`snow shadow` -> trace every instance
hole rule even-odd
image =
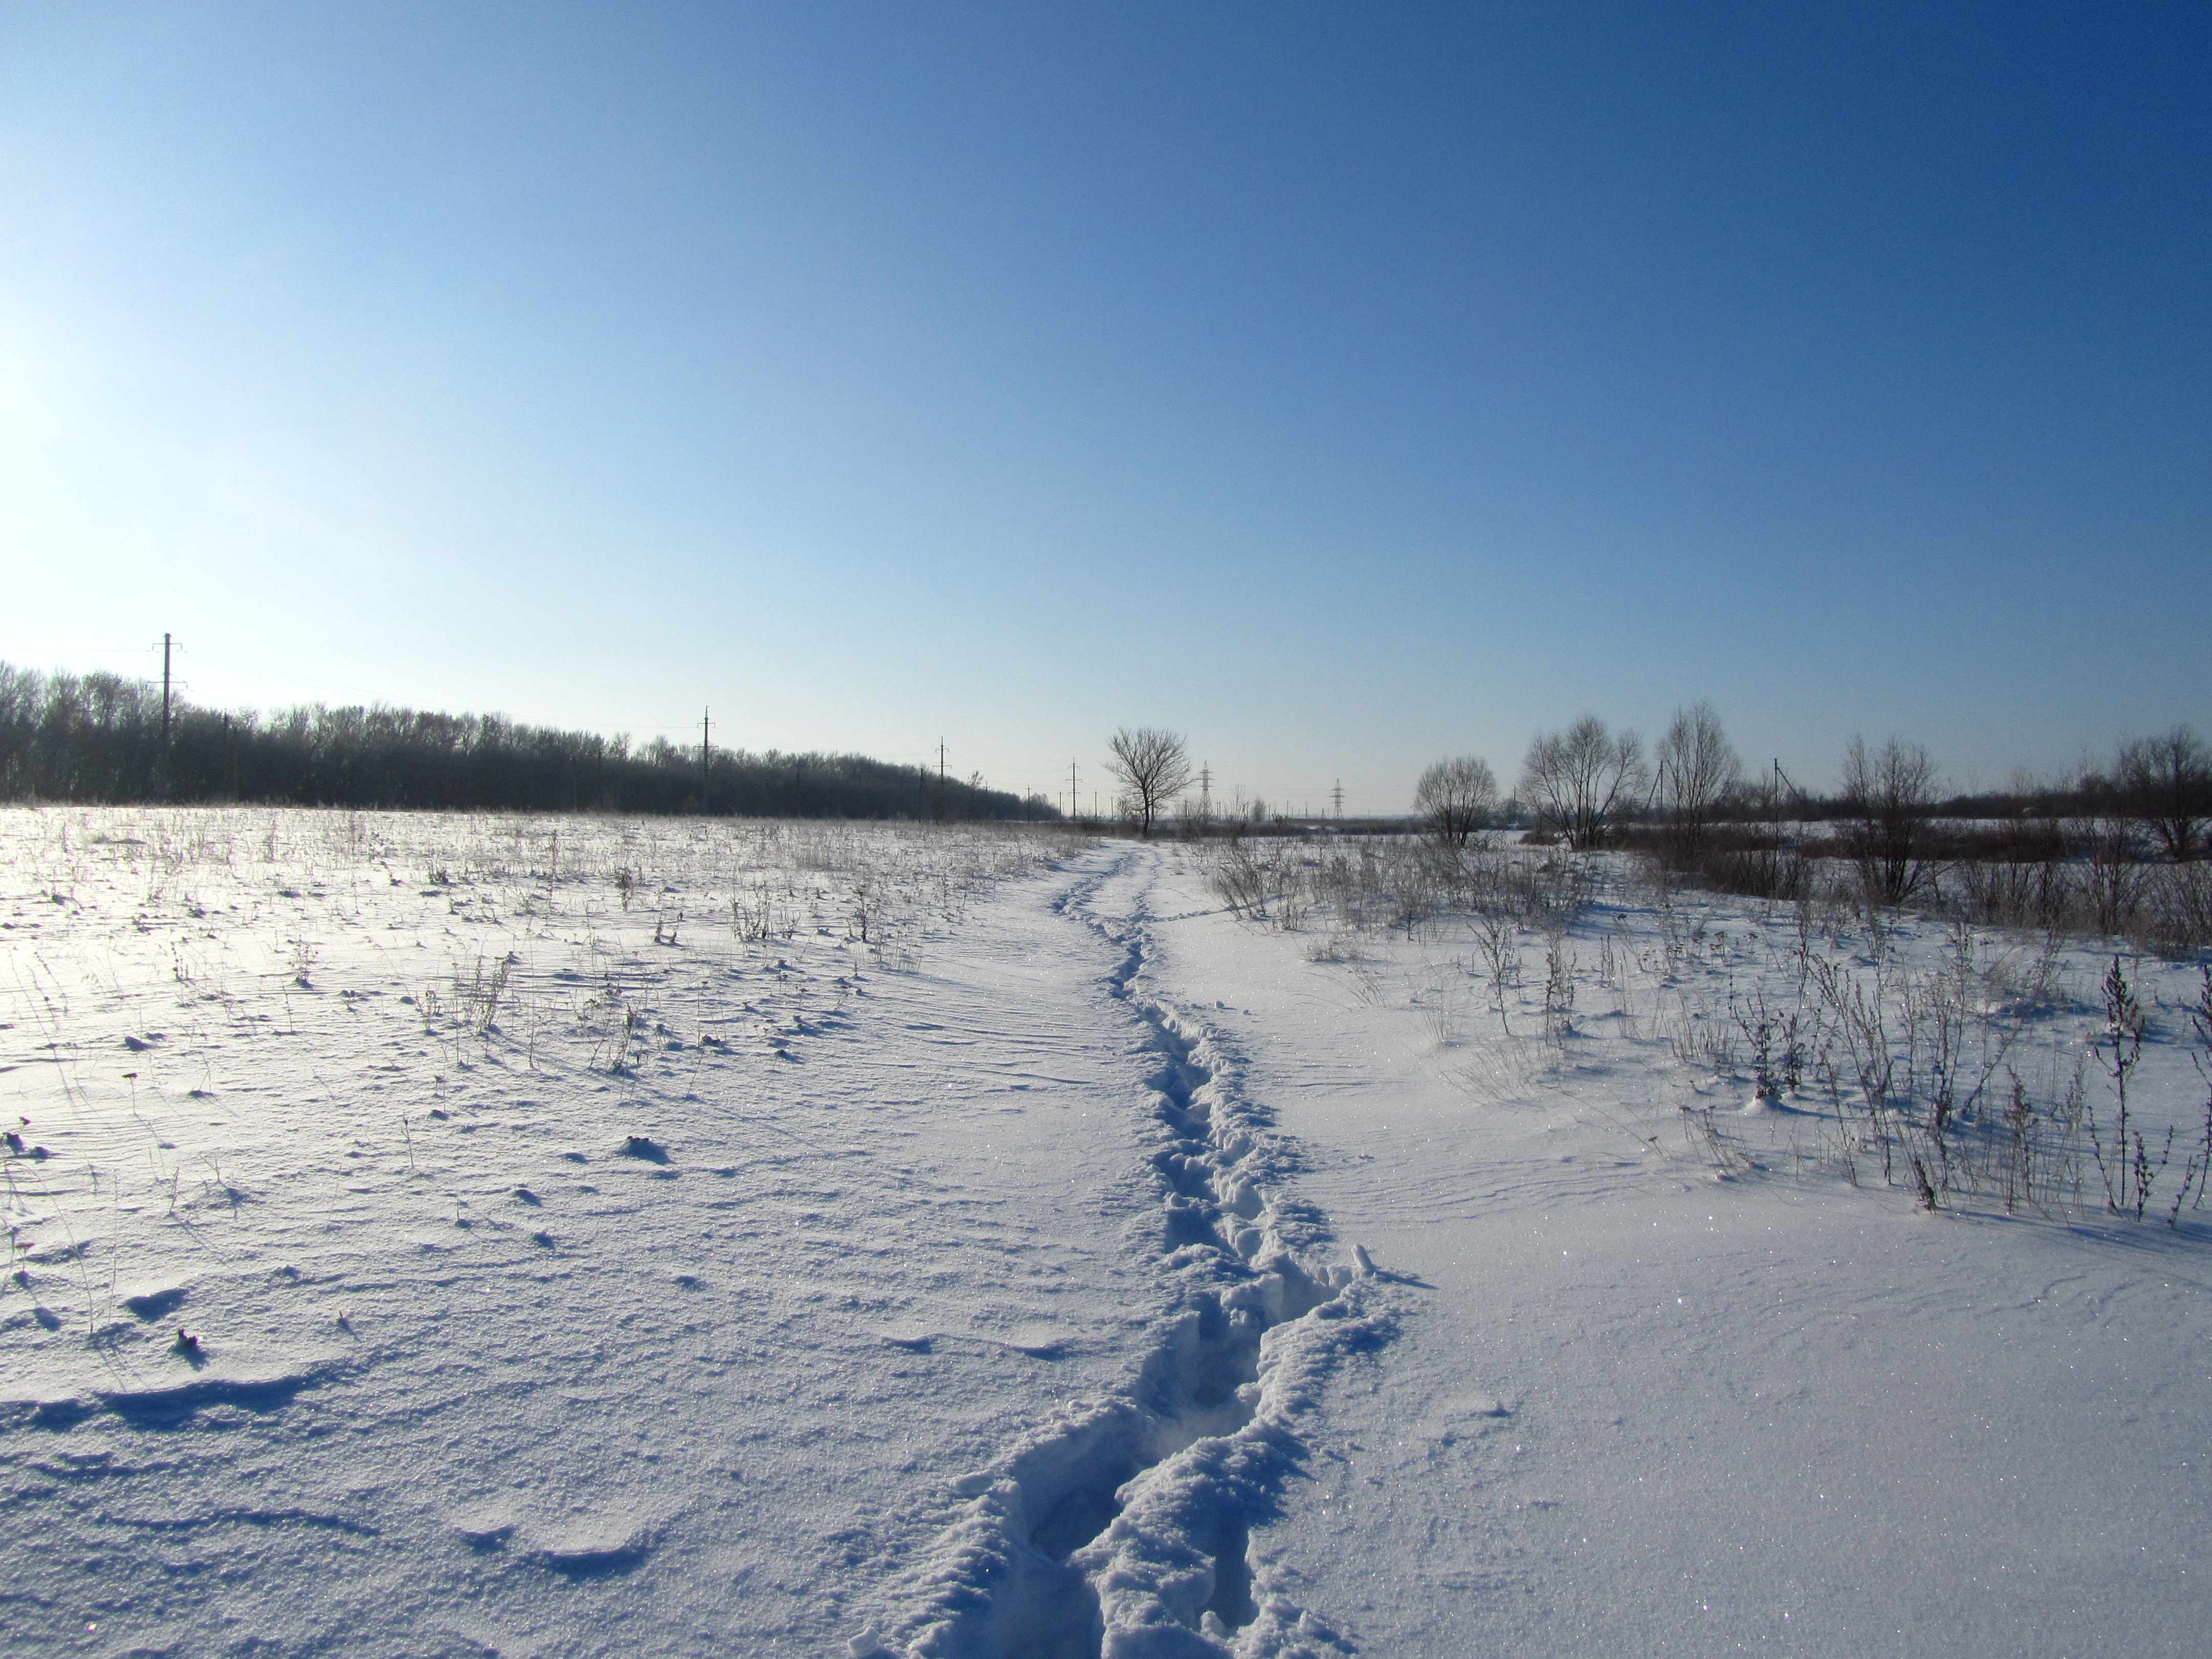
[[[221,1406],[236,1407],[256,1414],[265,1414],[289,1406],[299,1394],[322,1380],[319,1370],[307,1370],[250,1381],[204,1376],[171,1386],[141,1389],[97,1392],[96,1396],[102,1407],[135,1428],[158,1430],[186,1427],[201,1411]]]

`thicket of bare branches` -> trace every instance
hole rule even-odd
[[[1492,843],[1457,848],[1407,837],[1304,838],[1275,840],[1232,839],[1216,843],[1208,854],[1211,885],[1229,908],[1248,920],[1295,932],[1317,921],[1327,930],[1420,932],[1455,914],[1475,914],[1502,922],[1509,932],[1526,926],[1553,937],[1570,928],[1588,904],[1592,867],[1554,848],[1506,848]]]
[[[1879,751],[1869,750],[1863,737],[1854,737],[1845,758],[1842,791],[1852,815],[1855,852],[1869,901],[1888,905],[1900,904],[1926,884],[1931,872],[1920,851],[1930,811],[1936,801],[1937,770],[1933,758],[1923,746],[1892,736]]]
[[[2160,736],[2124,741],[2120,747],[2116,781],[2125,811],[2151,831],[2172,859],[2180,862],[2196,856],[2212,812],[2212,753],[2191,726],[2183,724]]]
[[[1976,813],[1938,799],[1934,765],[1920,745],[1895,739],[1878,750],[1856,741],[1846,757],[1839,803],[1784,794],[1778,781],[1765,792],[1741,792],[1718,812],[1702,845],[1686,845],[1668,826],[1622,831],[1613,841],[1646,855],[1650,875],[1662,890],[1678,874],[1715,890],[1804,905],[1856,907],[1906,905],[1987,926],[2125,939],[2136,949],[2181,958],[2212,945],[2212,860],[2172,858],[2166,837],[2147,832],[2142,801],[2095,775],[2041,791],[2041,812],[2009,804],[2000,813]],[[1848,813],[1833,835],[1808,821],[1830,817],[1838,803]]]

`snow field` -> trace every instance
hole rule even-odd
[[[1800,918],[1790,910],[1677,891],[1666,903],[1605,859],[1574,875],[1590,902],[1513,914],[1502,1000],[1482,947],[1486,917],[1348,880],[1352,915],[1320,884],[1243,923],[1224,917],[1211,860],[1164,853],[1152,963],[1164,995],[1206,1007],[1250,1092],[1304,1150],[1299,1192],[1372,1251],[1395,1337],[1331,1375],[1307,1479],[1252,1535],[1252,1559],[1367,1652],[2070,1654],[2192,1650],[2201,1620],[2206,1425],[2212,1421],[2204,1214],[2112,1216],[2091,1159],[2080,1198],[2046,1184],[2007,1214],[2002,1183],[1961,1181],[1929,1215],[1904,1168],[1886,1184],[1856,1079],[1839,1058],[1840,1103],[1808,1063],[1802,1091],[1762,1099],[1750,1044],[1729,1005],[1794,1008]],[[2108,949],[1974,932],[1966,992],[1991,1020],[1942,1051],[1948,1075],[1978,1076],[1984,1040],[2048,1102],[2076,1073],[2110,1133],[2112,1083],[2095,1068]],[[1812,950],[1886,994],[1898,1116],[1928,1111],[1934,988],[1960,983],[1956,929],[1814,915]],[[2196,966],[2128,958],[2149,1033],[2133,1085],[2149,1139],[2202,1126],[2206,1085],[2191,1062]],[[2002,1136],[2001,1111],[1950,1131]],[[1326,861],[1327,844],[1279,855]]]
[[[2204,1428],[2212,1419],[2204,1212],[2175,1195],[2203,1112],[2189,965],[2124,958],[2143,1039],[2125,1075],[2154,1170],[2142,1220],[2117,1186],[2108,948],[1650,890],[1615,861],[1499,853],[1456,890],[1402,846],[1249,848],[1224,904],[1224,853],[959,830],[297,812],[0,813],[0,1064],[22,1141],[3,1155],[12,1272],[0,1298],[0,1524],[11,1547],[0,1645],[20,1653],[821,1654],[925,1659],[1527,1653],[2075,1654],[2192,1650],[2201,1615]]]
[[[960,1511],[952,1484],[1076,1397],[1103,1397],[1127,1377],[1130,1344],[1163,1315],[1149,1235],[1158,1208],[1136,1128],[1153,1054],[1103,982],[1112,955],[1046,903],[1067,842],[992,830],[323,814],[46,812],[5,814],[6,1082],[25,1149],[5,1161],[12,1261],[0,1312],[0,1517],[14,1549],[3,1638],[9,1651],[524,1653],[835,1651],[884,1609],[884,1588]]]

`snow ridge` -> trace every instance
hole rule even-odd
[[[1091,914],[1085,903],[1127,859],[1060,901],[1123,952],[1108,988],[1149,1026],[1162,1066],[1149,1080],[1160,1142],[1151,1160],[1161,1180],[1160,1261],[1176,1305],[1152,1333],[1150,1350],[1132,1384],[1105,1402],[1077,1402],[957,1487],[971,1502],[907,1583],[908,1610],[890,1644],[869,1632],[850,1644],[854,1659],[902,1654],[908,1659],[1313,1659],[1347,1650],[1328,1626],[1272,1590],[1267,1567],[1249,1559],[1249,1530],[1304,1459],[1300,1428],[1319,1405],[1322,1383],[1342,1356],[1386,1339],[1389,1319],[1359,1270],[1346,1264],[1310,1268],[1297,1253],[1327,1238],[1326,1224],[1285,1188],[1291,1149],[1237,1088],[1235,1070],[1210,1028],[1139,986],[1152,942],[1142,908],[1121,927]]]

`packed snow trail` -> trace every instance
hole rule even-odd
[[[1328,1376],[1347,1355],[1376,1347],[1390,1324],[1352,1265],[1318,1263],[1327,1224],[1290,1194],[1292,1151],[1241,1089],[1237,1072],[1203,1021],[1169,1006],[1146,981],[1149,890],[1161,866],[1152,848],[1124,848],[1061,905],[1121,951],[1107,982],[1145,1030],[1160,1063],[1150,1077],[1158,1212],[1154,1248],[1170,1304],[1133,1379],[1100,1401],[1075,1401],[960,1484],[972,1505],[910,1578],[912,1601],[888,1644],[866,1632],[850,1647],[856,1656],[900,1651],[914,1659],[1199,1659],[1207,1656],[1310,1656],[1339,1651],[1333,1629],[1249,1559],[1250,1534],[1310,1455],[1303,1436]]]

